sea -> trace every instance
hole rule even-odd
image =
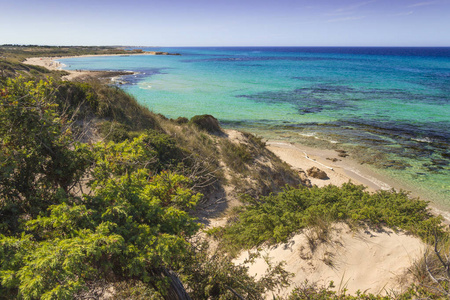
[[[162,51],[182,55],[143,55],[92,57],[79,57],[59,60],[68,70],[114,70],[135,71],[134,75],[126,76],[114,82],[151,110],[171,118],[208,114],[215,116],[223,127],[248,131],[267,139],[303,144],[315,147],[346,150],[355,159],[389,181],[400,182],[401,186],[446,211],[450,210],[450,47],[433,48],[335,47],[205,47],[158,48],[141,48],[145,51]]]

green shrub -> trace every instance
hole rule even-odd
[[[191,291],[190,295],[192,299],[201,300],[217,299],[218,300],[231,300],[238,299],[235,293],[239,294],[244,299],[250,299],[261,300],[266,299],[262,296],[269,291],[275,292],[280,289],[289,285],[289,279],[292,275],[283,269],[284,263],[272,264],[267,258],[266,261],[268,267],[267,271],[256,279],[256,278],[248,274],[248,268],[245,264],[235,265],[226,253],[220,252],[211,253],[207,243],[205,242],[195,246],[195,251],[190,252],[180,274],[184,282],[187,282]],[[250,260],[260,256],[260,254],[253,254]]]
[[[204,130],[210,133],[215,134],[222,132],[221,128],[217,119],[210,115],[199,115],[192,117],[189,122],[189,124],[191,124],[202,130]]]
[[[117,143],[122,142],[126,140],[131,139],[133,135],[131,130],[129,126],[116,122],[104,121],[100,123],[98,127],[100,135],[106,140],[104,141],[112,141]]]
[[[91,85],[87,83],[79,82],[73,82],[65,81],[60,83],[59,84],[57,90],[57,98],[59,101],[59,105],[69,111],[66,112],[70,115],[76,114],[76,119],[81,119],[86,117],[90,115],[95,115],[98,109],[99,105],[99,101],[97,93]]]
[[[66,117],[59,112],[59,107],[55,100],[54,89],[51,82],[41,82],[27,81],[20,77],[16,79],[7,79],[5,86],[1,88],[0,103],[0,141],[1,145],[0,158],[0,193],[3,229],[13,232],[17,230],[20,217],[25,214],[29,217],[34,217],[51,205],[57,203],[60,197],[67,197],[69,192],[85,173],[86,169],[90,164],[90,154],[86,146],[74,142],[71,133],[71,124]]]
[[[186,163],[190,163],[187,159],[187,154],[179,147],[174,139],[168,135],[155,130],[147,130],[147,136],[146,141],[150,147],[156,151],[158,161],[157,166],[157,171],[161,171],[165,169],[169,169],[174,168],[179,164],[183,162]]]
[[[255,200],[250,197],[245,197],[243,201],[248,204],[241,207],[236,222],[225,228],[223,235],[225,245],[233,245],[238,248],[251,248],[267,241],[274,243],[284,241],[292,234],[306,227],[316,225],[318,220],[362,222],[371,226],[387,226],[391,228],[398,228],[412,232],[425,240],[433,239],[430,233],[436,229],[441,236],[443,234],[441,222],[441,218],[432,216],[427,207],[427,202],[416,199],[410,199],[406,192],[380,191],[374,194],[364,191],[364,187],[348,183],[340,187],[330,185],[322,188],[315,187],[311,188],[301,187],[297,189],[287,187],[284,192],[263,198],[259,201]]]
[[[164,294],[166,281],[160,276],[160,269],[176,266],[190,248],[186,239],[192,236],[200,227],[197,221],[186,212],[195,206],[201,196],[186,188],[191,183],[184,177],[167,171],[154,176],[148,167],[157,153],[148,143],[148,136],[142,136],[133,140],[118,144],[112,143],[94,145],[92,157],[94,163],[88,185],[93,194],[76,197],[66,194],[57,194],[55,200],[38,214],[30,214],[29,209],[21,212],[22,217],[16,233],[12,234],[10,230],[0,230],[0,273],[1,281],[0,290],[4,293],[26,299],[73,299],[74,294],[78,293],[92,283],[104,280],[112,282],[127,279],[137,280],[156,287]],[[36,195],[36,202],[45,202],[41,195]],[[5,207],[1,206],[0,213],[5,215]]]

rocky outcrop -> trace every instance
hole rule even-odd
[[[308,176],[319,179],[328,179],[328,178],[327,174],[323,171],[316,167],[313,167],[307,170],[307,172]]]

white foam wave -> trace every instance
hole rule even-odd
[[[426,137],[424,138],[413,138],[411,139],[418,142],[427,143],[432,143],[432,140],[430,138]]]
[[[316,133],[302,133],[299,135],[307,137],[313,137],[317,139],[318,137],[317,138]]]

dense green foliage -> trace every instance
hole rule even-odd
[[[2,229],[8,232],[15,232],[18,228],[20,216],[34,217],[51,205],[58,203],[61,194],[67,194],[78,181],[89,164],[89,153],[85,146],[73,143],[71,136],[71,127],[66,118],[60,116],[57,111],[51,82],[25,82],[20,78],[13,80],[9,78],[2,90],[0,112],[1,116],[0,121],[1,150],[0,155],[0,199],[2,199],[2,209],[3,213],[1,223]]]
[[[346,221],[363,222],[370,225],[385,226],[404,229],[426,239],[434,229],[440,230],[441,218],[433,217],[427,209],[427,202],[419,200],[409,199],[407,194],[403,192],[387,191],[380,191],[374,194],[364,191],[364,187],[347,183],[340,188],[335,186],[328,186],[321,188],[316,187],[310,188],[301,187],[297,189],[287,188],[284,192],[262,198],[259,202],[249,197],[244,198],[247,204],[239,209],[236,222],[220,231],[226,241],[225,245],[230,242],[239,248],[250,248],[267,241],[274,243],[284,241],[293,233],[308,226],[312,226],[322,222]]]
[[[199,224],[186,212],[198,202],[201,195],[194,195],[188,188],[189,182],[185,177],[169,172],[157,173],[161,159],[157,148],[162,143],[158,140],[152,141],[150,135],[143,135],[131,141],[120,143],[99,143],[90,148],[72,141],[70,129],[57,112],[58,105],[53,102],[51,82],[24,82],[20,79],[10,80],[2,90],[0,120],[2,131],[1,172],[0,181],[2,226],[0,235],[1,289],[4,294],[12,295],[16,293],[25,299],[41,298],[45,299],[70,298],[89,282],[101,279],[117,280],[125,278],[136,279],[164,290],[160,285],[164,283],[156,275],[159,268],[170,268],[190,250],[186,239],[198,230]],[[91,193],[75,192],[74,183],[82,184],[82,177],[87,179],[83,186]]]

